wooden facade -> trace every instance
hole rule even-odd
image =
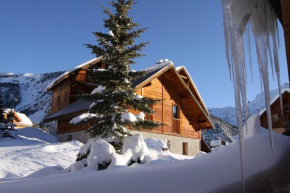
[[[190,138],[199,139],[201,138],[201,129],[211,128],[213,127],[208,118],[208,112],[200,97],[196,88],[184,67],[177,71],[172,64],[170,64],[135,87],[136,93],[144,97],[157,99],[161,99],[161,101],[152,107],[156,113],[152,115],[146,115],[146,118],[154,121],[163,123],[164,125],[152,130],[146,130],[146,132],[163,134],[167,135]],[[53,92],[52,96],[51,113],[52,115],[67,107],[73,103],[76,99],[77,93],[83,92],[88,93],[94,89],[96,85],[89,83],[86,78],[87,72],[88,69],[81,69],[77,72],[75,72],[66,78],[60,81],[52,87]],[[61,134],[78,131],[86,130],[88,126],[86,127],[69,125],[69,121],[76,116],[87,111],[79,111],[60,116],[54,119],[58,121],[57,134]],[[94,66],[102,66],[101,61]],[[131,111],[134,115],[140,112]],[[47,121],[51,121],[49,118]]]
[[[280,102],[280,97],[276,97],[278,98],[272,102],[271,107],[271,111],[272,125],[274,132],[278,133],[282,133],[286,130],[290,128],[290,92],[288,91],[284,91],[282,95],[283,107],[283,114],[282,114]],[[268,123],[266,111],[264,111],[260,116],[261,126],[265,128],[268,128]],[[284,113],[284,117],[283,115]]]

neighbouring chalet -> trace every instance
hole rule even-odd
[[[164,125],[152,130],[141,131],[144,138],[151,138],[164,139],[168,140],[170,151],[181,154],[188,155],[195,155],[201,150],[201,129],[213,129],[213,125],[208,117],[209,113],[195,85],[185,67],[182,66],[175,68],[172,62],[164,61],[146,69],[148,75],[131,83],[137,94],[145,97],[163,99],[157,104],[152,107],[157,114],[146,116],[146,118],[163,123]],[[44,122],[50,122],[50,133],[56,135],[60,141],[78,140],[85,143],[89,138],[89,134],[84,132],[87,128],[82,127],[69,124],[70,120],[76,116],[88,112],[90,106],[92,102],[85,101],[77,98],[77,93],[89,93],[99,85],[88,82],[87,75],[89,71],[99,68],[106,68],[102,62],[102,58],[96,58],[78,66],[71,70],[66,72],[47,86],[46,91],[53,91],[52,96],[51,111],[49,115],[45,117]],[[140,131],[132,131],[132,133],[137,133]]]
[[[14,109],[5,109],[4,112],[4,119],[8,120],[8,114],[11,113],[13,114],[13,123],[15,124],[15,128],[19,129],[27,127],[32,127],[33,125],[32,121],[24,114],[19,112],[14,111]]]
[[[283,108],[284,117],[283,117],[281,109],[280,100],[280,98],[279,93],[276,97],[275,96],[271,102],[271,110],[272,124],[273,130],[275,133],[284,134],[290,136],[290,89],[288,88],[284,88],[281,92],[282,96]],[[266,109],[264,109],[260,111],[260,118],[261,126],[268,129],[268,126]]]

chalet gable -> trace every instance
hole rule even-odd
[[[150,84],[150,82],[157,78],[165,75],[171,79],[177,80],[172,82],[176,88],[178,88],[181,98],[187,101],[189,107],[195,110],[199,118],[197,127],[204,129],[213,128],[213,124],[208,117],[208,112],[198,92],[196,87],[191,78],[185,67],[183,66],[176,69],[171,61],[167,61],[145,69],[148,72],[146,78],[138,84],[134,85],[134,90],[137,91],[145,86]],[[180,72],[186,72],[185,76],[181,75]],[[187,78],[188,81],[186,82],[183,77]],[[189,120],[194,118],[188,118]]]

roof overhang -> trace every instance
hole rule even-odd
[[[191,83],[194,90],[200,100],[200,102],[204,110],[207,114],[208,116],[209,114],[209,113],[201,96],[195,84],[187,70],[184,66],[181,66],[175,69],[179,72],[183,70],[184,70],[185,73],[189,79],[190,84]]]
[[[272,6],[272,7],[281,23],[282,24],[283,24],[282,19],[281,3],[281,0],[268,0]]]
[[[98,57],[81,64],[72,69],[65,72],[52,81],[45,89],[46,92],[48,92],[54,88],[57,85],[65,79],[69,77],[70,77],[70,75],[81,70],[85,70],[98,63],[104,59],[102,57]]]

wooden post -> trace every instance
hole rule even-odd
[[[283,21],[282,23],[284,30],[285,43],[286,51],[287,62],[288,70],[288,75],[289,81],[290,83],[290,12],[289,14],[290,6],[290,1],[288,0],[281,0],[281,4],[282,20]]]
[[[179,109],[180,123],[180,134],[183,135],[183,115],[181,107],[182,109],[183,106],[182,99],[180,96],[180,105]]]

